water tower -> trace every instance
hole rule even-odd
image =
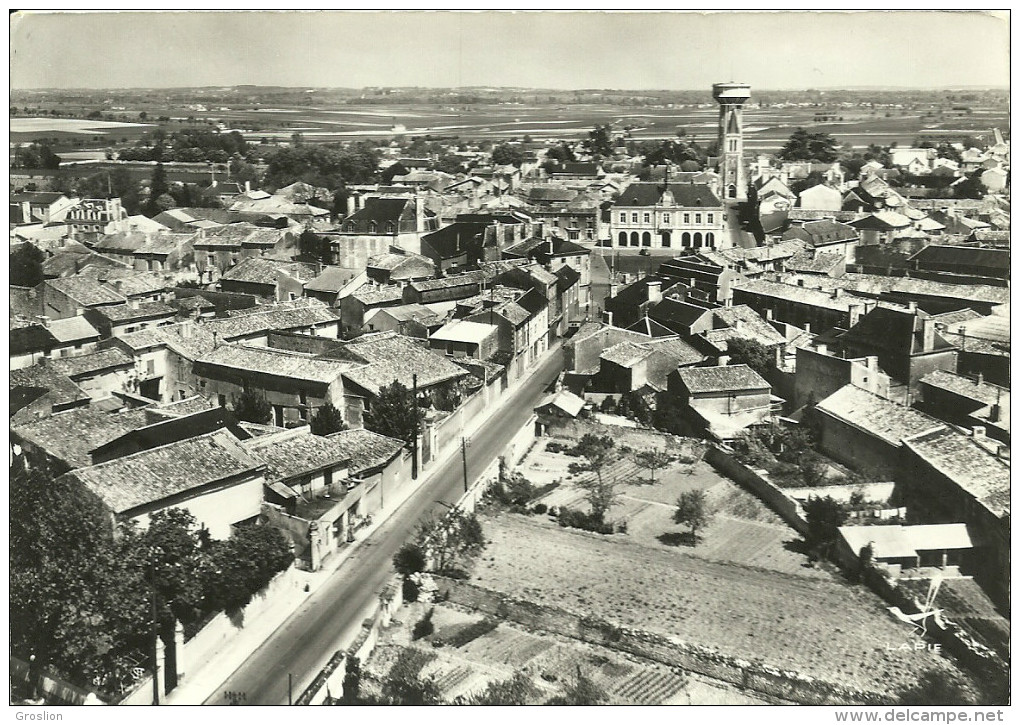
[[[750,94],[750,85],[742,83],[729,82],[713,84],[713,95],[720,107],[719,122],[719,147],[721,184],[724,198],[742,200],[746,198],[746,182],[743,158],[743,128],[742,109]]]

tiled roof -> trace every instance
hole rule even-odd
[[[624,341],[610,347],[603,351],[600,357],[603,360],[624,367],[630,367],[645,359],[652,354],[652,350],[646,346],[627,341]]]
[[[844,255],[837,253],[818,253],[812,254],[804,252],[790,258],[784,265],[788,271],[826,274],[838,268],[845,259]]]
[[[315,275],[314,267],[308,264],[269,259],[262,257],[254,257],[243,260],[222,276],[221,280],[263,285],[275,286],[281,274],[286,274],[292,277],[311,280]]]
[[[875,296],[885,293],[934,297],[997,304],[1005,304],[1009,302],[1009,289],[990,285],[972,285],[956,284],[905,277],[892,277],[877,275],[850,273],[837,278],[819,277],[805,278],[805,284],[822,289],[833,289],[840,288],[850,291]]]
[[[911,355],[942,350],[949,350],[954,347],[938,332],[934,332],[933,344],[930,349],[925,348],[923,330],[924,320],[930,316],[920,310],[895,309],[879,306],[860,318],[858,323],[839,336],[842,343],[861,344],[902,354]]]
[[[275,437],[256,437],[242,442],[242,446],[255,458],[265,463],[268,467],[267,481],[279,480],[284,481],[304,474],[347,463],[349,458],[340,446],[330,438],[309,433],[304,433],[279,439]]]
[[[498,329],[495,326],[466,320],[455,320],[442,327],[431,335],[429,339],[446,342],[456,342],[479,343]]]
[[[383,466],[399,453],[404,446],[403,441],[384,436],[365,429],[343,431],[329,435],[327,438],[337,444],[339,451],[343,456],[351,461],[351,472],[356,474],[375,468]]]
[[[700,393],[770,389],[770,384],[745,364],[726,366],[681,368],[677,371],[681,380],[690,392],[694,394]]]
[[[852,304],[861,304],[861,300],[846,297],[834,298],[831,293],[816,289],[758,279],[740,283],[734,290],[782,300],[787,300],[810,306],[847,312]]]
[[[380,222],[397,222],[409,203],[413,208],[413,202],[407,198],[370,197],[365,200],[364,207],[345,219],[344,221],[361,220],[366,220]]]
[[[978,382],[967,377],[942,370],[936,370],[922,377],[920,383],[945,390],[985,405],[1000,403],[1009,408],[1010,390],[987,382]]]
[[[238,370],[327,384],[332,383],[356,363],[321,358],[316,356],[274,349],[233,344],[224,344],[207,353],[196,361],[196,374],[202,375],[200,366],[211,365]]]
[[[244,450],[237,439],[225,429],[140,452],[98,465],[73,471],[67,475],[82,483],[100,498],[115,513],[126,512],[143,505],[158,502],[178,494],[218,481],[247,473],[253,473],[262,465]]]
[[[66,357],[50,360],[47,364],[52,367],[55,371],[72,379],[101,371],[125,367],[133,367],[133,358],[119,348],[109,348],[78,356]]]
[[[98,282],[95,278],[79,274],[72,276],[48,280],[43,283],[64,294],[76,302],[86,307],[101,305],[122,303],[126,301],[126,297],[122,294],[105,285]]]
[[[367,267],[370,268],[388,270],[392,271],[405,264],[410,262],[430,266],[434,263],[428,258],[420,255],[409,254],[386,253],[373,256],[368,259]]]
[[[555,275],[557,279],[557,290],[561,293],[573,286],[581,279],[581,273],[569,266],[565,265],[556,270]]]
[[[574,190],[559,186],[533,186],[528,193],[529,200],[533,202],[560,202],[567,203],[574,199],[577,193]]]
[[[950,325],[980,318],[983,316],[968,307],[964,309],[930,315],[935,320],[938,325]]]
[[[471,285],[479,285],[483,279],[482,272],[470,272],[467,273],[429,280],[423,280],[411,282],[409,286],[413,289],[420,292],[455,287]]]
[[[120,232],[103,236],[93,247],[100,252],[131,253],[145,245],[147,241],[147,237],[145,233],[136,231],[129,231],[127,232]]]
[[[31,325],[14,329],[9,331],[10,356],[38,352],[47,352],[57,345],[58,341],[44,325]]]
[[[66,343],[95,339],[99,338],[99,333],[83,316],[77,316],[51,321],[48,326],[49,331],[59,342]]]
[[[174,416],[182,416],[215,408],[211,401],[201,396],[196,395],[189,398],[162,404],[152,407],[155,409],[167,414]]]
[[[92,278],[105,283],[108,288],[112,288],[119,284],[119,293],[128,297],[155,294],[171,288],[172,284],[165,278],[157,274],[125,268],[98,268],[90,266],[80,271],[79,276]]]
[[[932,244],[923,248],[907,260],[927,265],[939,265],[948,264],[984,267],[1008,272],[1010,264],[1010,251],[1006,249],[992,249]]]
[[[152,235],[148,242],[135,250],[134,255],[168,255],[177,251],[190,242],[194,241],[199,237],[194,233],[163,233],[161,234]]]
[[[445,357],[414,340],[392,332],[367,334],[354,339],[344,345],[344,349],[368,361],[367,365],[357,367],[344,372],[344,378],[373,394],[378,394],[380,389],[397,381],[408,388],[412,388],[412,375],[417,374],[418,387],[427,387],[465,376],[466,371]]]
[[[949,428],[944,427],[937,431],[908,438],[904,443],[931,466],[954,482],[997,516],[1009,515],[1010,509],[1010,467],[967,436]]]
[[[746,305],[736,305],[729,307],[718,308],[711,311],[716,320],[726,325],[727,329],[723,330],[712,330],[711,333],[724,333],[726,340],[735,337],[745,339],[752,339],[767,347],[781,344],[785,342],[785,337],[765,321],[751,308]]]
[[[723,206],[707,184],[681,184],[669,183],[669,190],[674,197],[675,205],[679,207],[706,208],[717,208]],[[620,194],[616,202],[616,207],[641,207],[654,206],[659,203],[664,191],[664,184],[649,182],[635,182],[626,187]]]
[[[649,316],[653,319],[670,327],[674,326],[687,327],[701,319],[706,315],[710,315],[712,311],[696,305],[666,297],[649,309]]]
[[[106,306],[96,310],[97,315],[114,323],[121,323],[130,321],[151,319],[163,317],[172,317],[176,315],[176,310],[170,305],[160,301],[139,303],[136,307],[126,304]]]
[[[783,239],[802,238],[816,246],[845,241],[859,239],[859,233],[854,227],[829,219],[822,219],[815,221],[809,221],[798,227],[793,228],[784,233]]]
[[[132,409],[117,413],[107,413],[90,405],[56,413],[47,418],[12,427],[12,431],[22,439],[43,449],[50,455],[63,461],[74,469],[91,465],[90,451],[148,423],[145,409]]]
[[[903,438],[946,427],[942,422],[925,414],[894,402],[852,385],[846,385],[817,404],[817,409],[883,440],[893,446],[899,446]]]
[[[400,302],[403,298],[402,288],[398,285],[384,286],[376,287],[372,285],[365,285],[353,293],[351,297],[365,305],[381,305],[392,302]]]
[[[189,311],[200,310],[208,310],[215,309],[215,305],[205,298],[200,295],[196,295],[186,298],[179,298],[173,301],[179,310],[185,310]]]
[[[404,321],[415,320],[426,324],[438,319],[439,315],[434,311],[422,305],[415,303],[410,303],[391,307],[381,308],[381,311],[398,321]]]

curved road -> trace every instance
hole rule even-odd
[[[367,609],[376,598],[392,573],[392,556],[413,533],[421,519],[433,513],[438,515],[447,509],[436,501],[455,502],[464,491],[462,460],[457,454],[442,462],[427,481],[354,550],[329,581],[314,592],[203,704],[228,704],[224,692],[245,692],[245,705],[284,705],[288,703],[288,674],[293,676],[293,699],[297,698],[336,651],[349,645],[360,628]],[[471,445],[468,449],[468,476],[472,482],[502,451],[531,414],[548,386],[562,368],[562,351],[557,348],[471,437]]]

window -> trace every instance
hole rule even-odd
[[[154,374],[155,369],[154,360],[147,360],[146,363],[146,372],[150,375]]]
[[[622,212],[619,216],[619,221],[622,223],[626,223],[627,217],[626,213]]]
[[[368,223],[368,231],[371,235],[372,234],[376,233],[378,228],[376,223],[377,222],[373,221]]]
[[[455,351],[455,346],[454,342],[450,341],[447,344],[447,350],[446,348],[447,355],[453,356]]]
[[[355,230],[355,224],[352,222],[348,222],[345,226],[345,231],[348,232],[354,232]]]
[[[579,240],[580,236],[579,230],[575,229],[568,229],[568,235],[569,239],[574,240]]]
[[[211,253],[210,252],[207,256],[207,265],[211,267],[215,265],[216,261],[215,254]]]
[[[683,224],[686,225],[690,224],[690,214],[688,213],[684,213],[683,216]]]
[[[329,468],[324,471],[324,484],[326,488],[331,487],[333,482],[333,469]]]
[[[671,223],[671,214],[667,213],[663,213],[663,224],[666,225],[670,225]]]
[[[591,227],[586,230],[586,239],[591,240],[595,239],[594,238],[594,231]]]
[[[705,234],[705,244],[710,247],[714,246],[714,235],[711,231]]]
[[[299,393],[299,400],[301,405],[307,406],[307,392],[302,389]]]
[[[393,222],[388,222],[386,226],[386,233],[391,234],[395,232],[395,226]]]
[[[650,213],[645,212],[643,215],[643,223],[645,224],[649,224],[651,220],[650,217]]]
[[[710,213],[706,215],[706,220],[708,224],[713,224],[714,222],[714,214]]]
[[[186,398],[186,391],[183,389],[179,389],[179,399],[182,400]]]
[[[625,246],[627,242],[627,233],[622,231],[619,234],[618,242],[619,246]]]
[[[630,236],[630,246],[635,246],[633,247],[639,246],[639,236],[637,232],[632,232]]]
[[[642,233],[642,246],[647,247],[651,247],[651,236],[650,232],[646,231]]]
[[[702,235],[699,231],[693,234],[693,246],[697,248],[697,247],[701,247],[702,243]]]
[[[695,224],[701,224],[702,222],[702,216],[699,212],[699,214],[695,214]]]
[[[638,223],[638,213],[634,211],[631,215],[631,219],[632,223]]]
[[[216,397],[218,397],[218,401],[219,407],[226,407],[227,400],[225,395],[224,394],[220,394]]]
[[[292,292],[290,292],[289,295],[289,300],[291,300],[292,301],[297,299],[297,297],[296,293]]]

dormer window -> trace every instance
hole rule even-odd
[[[367,231],[371,234],[377,233],[378,227],[375,221],[369,222]]]

